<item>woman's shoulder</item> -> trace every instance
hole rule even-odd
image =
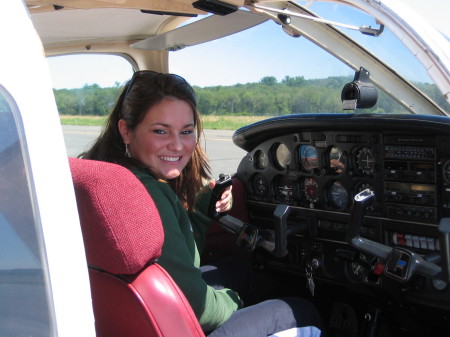
[[[148,192],[151,196],[160,212],[174,215],[179,217],[179,209],[182,209],[182,206],[178,197],[168,183],[157,179],[146,169],[141,169],[133,169],[131,170],[140,181],[144,185]]]
[[[157,180],[147,169],[143,168],[131,168],[130,171],[140,180],[144,180],[150,182],[157,182]]]
[[[158,194],[163,194],[170,199],[177,197],[175,193],[169,185],[169,184],[163,181],[156,179],[147,169],[143,168],[135,168],[130,170],[143,184],[147,189],[151,195],[155,197]]]

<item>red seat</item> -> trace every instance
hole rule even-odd
[[[191,307],[181,291],[164,269],[156,262],[161,253],[164,236],[159,213],[146,189],[130,171],[118,165],[96,161],[74,158],[69,158],[75,190],[88,264],[97,334],[98,337],[150,337],[155,336],[178,337],[205,337]]]

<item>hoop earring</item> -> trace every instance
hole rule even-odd
[[[125,144],[125,157],[131,158],[131,154],[129,150],[129,144]]]

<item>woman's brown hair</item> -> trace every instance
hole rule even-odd
[[[197,137],[197,141],[191,159],[183,170],[180,176],[168,182],[179,197],[186,209],[190,211],[193,209],[196,194],[203,187],[203,180],[210,179],[210,170],[206,154],[200,144],[200,138],[203,132],[201,121],[196,105],[195,92],[185,79],[175,74],[166,74],[149,71],[137,71],[125,86],[99,137],[89,150],[79,156],[86,159],[99,160],[119,164],[130,169],[146,167],[139,161],[125,155],[125,146],[117,124],[121,118],[126,122],[128,129],[133,130],[141,123],[149,109],[160,102],[166,97],[174,97],[188,103],[192,108]]]

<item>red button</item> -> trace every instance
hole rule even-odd
[[[385,266],[383,263],[379,262],[378,262],[374,265],[373,272],[375,275],[379,275],[383,274]]]

